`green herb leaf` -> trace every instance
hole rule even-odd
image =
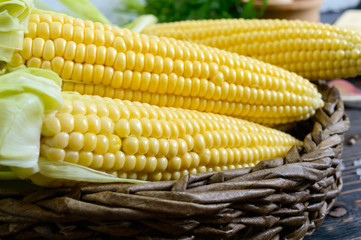
[[[123,17],[126,12],[136,13],[140,16],[146,14],[151,14],[157,17],[159,22],[171,22],[185,20],[215,19],[228,18],[257,18],[263,15],[266,6],[267,0],[263,0],[260,10],[255,7],[254,0],[250,0],[247,2],[243,2],[239,0],[179,0],[175,1],[171,0],[145,0],[140,3],[141,0],[135,0],[136,4],[129,4],[129,0],[124,0],[120,3],[123,3],[122,7],[116,10],[121,13]]]

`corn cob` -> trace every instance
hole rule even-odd
[[[23,44],[23,49],[14,53],[11,63],[12,68],[24,64],[28,67],[51,69],[63,78],[63,90],[147,103],[154,105],[173,107],[223,114],[265,124],[278,124],[301,120],[308,118],[314,114],[316,109],[323,105],[320,95],[314,85],[305,79],[295,74],[259,61],[254,59],[193,43],[166,38],[151,37],[116,27],[82,20],[59,14],[39,12],[31,14],[26,35]]]
[[[361,73],[361,34],[353,31],[326,24],[306,22],[295,20],[255,20],[234,19],[230,20],[212,20],[184,21],[172,23],[153,24],[145,28],[142,33],[152,35],[170,37],[178,39],[188,40],[247,56],[250,56],[269,63],[276,65],[300,75],[311,80],[342,78],[353,77]]]
[[[183,109],[152,106],[148,104],[115,99],[69,93],[63,93],[64,105],[61,110],[49,113],[44,118],[42,131],[40,156],[52,161],[60,162],[64,161],[85,166],[97,170],[106,172],[118,177],[152,181],[178,179],[185,175],[213,171],[218,171],[253,166],[263,160],[284,156],[293,145],[303,145],[300,141],[285,133],[240,119],[209,113],[204,113]]]

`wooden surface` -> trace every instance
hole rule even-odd
[[[318,228],[316,230],[312,236],[304,239],[309,240],[320,240],[324,239],[331,240],[336,240],[361,239],[361,176],[356,173],[358,167],[361,175],[361,139],[358,140],[355,145],[351,146],[347,145],[346,142],[349,137],[355,134],[359,134],[361,137],[361,103],[359,104],[354,104],[350,105],[346,104],[346,112],[350,118],[351,122],[351,129],[346,135],[344,147],[343,158],[344,167],[342,175],[344,185],[341,193],[337,199],[335,206],[332,210],[331,214],[328,215],[322,225]],[[356,166],[354,162],[360,160],[360,165]]]

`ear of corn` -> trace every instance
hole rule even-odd
[[[45,115],[42,132],[40,156],[49,161],[76,164],[113,175],[120,178],[157,181],[162,180],[175,180],[185,175],[211,171],[219,171],[244,167],[253,166],[262,160],[284,156],[293,145],[302,143],[288,134],[250,122],[221,115],[181,109],[153,106],[143,103],[67,93],[63,93],[64,106],[61,110]]]
[[[173,107],[223,114],[235,117],[240,117],[263,124],[280,124],[305,119],[313,115],[316,109],[323,105],[320,95],[314,85],[305,79],[295,74],[250,58],[197,44],[165,38],[151,37],[108,25],[86,21],[59,14],[41,12],[31,14],[28,26],[28,32],[25,36],[22,50],[15,53],[10,66],[15,67],[24,64],[28,67],[51,69],[64,79],[63,86],[64,90],[141,102],[162,106]]]
[[[38,185],[53,186],[69,185],[79,181],[94,182],[134,182],[168,180],[176,180],[184,175],[254,166],[260,161],[277,157],[283,157],[293,145],[302,145],[302,142],[283,132],[243,120],[221,115],[176,108],[154,106],[144,103],[64,92],[60,94],[59,79],[53,72],[36,69],[23,69],[0,77],[1,90],[0,95],[1,114],[0,123],[0,132],[5,140],[0,145],[0,166],[7,166],[14,174],[10,175],[0,171],[0,178],[17,176],[22,179],[29,179]]]
[[[186,40],[215,47],[247,56],[254,57],[258,59],[281,67],[290,71],[295,72],[302,76],[311,80],[342,78],[353,77],[361,73],[361,34],[353,31],[329,25],[328,24],[305,22],[294,20],[255,20],[233,19],[231,20],[212,20],[184,21],[172,23],[153,24],[145,28],[142,33],[152,35],[169,37]]]

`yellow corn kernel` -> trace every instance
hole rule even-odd
[[[302,143],[288,134],[247,121],[222,115],[194,111],[169,107],[152,106],[148,104],[93,96],[77,95],[70,93],[63,93],[64,103],[63,109],[45,116],[42,133],[40,155],[52,161],[63,161],[82,165],[93,169],[110,173],[119,177],[153,180],[168,180],[177,179],[188,174],[195,174],[208,171],[222,171],[247,166],[253,166],[263,160],[278,157],[283,157],[291,147]]]

